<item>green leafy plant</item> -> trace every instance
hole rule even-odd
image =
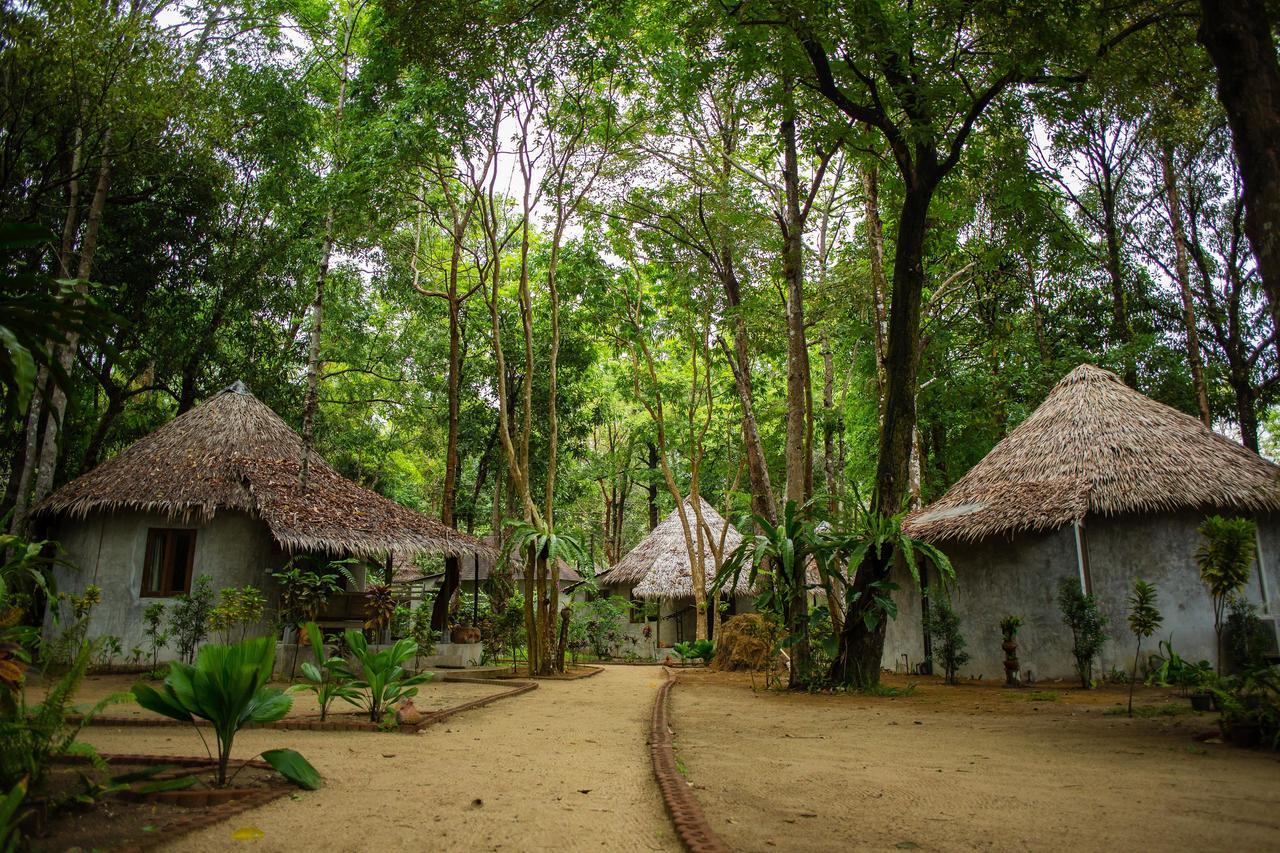
[[[1129,610],[1127,618],[1129,628],[1136,638],[1135,655],[1128,700],[1128,715],[1133,716],[1133,704],[1134,684],[1137,679],[1137,670],[1142,640],[1153,635],[1163,622],[1163,617],[1155,606],[1157,592],[1156,585],[1137,579],[1129,599]]]
[[[363,704],[371,722],[378,722],[387,708],[404,699],[417,695],[417,685],[433,681],[434,673],[418,673],[410,676],[404,668],[405,662],[414,657],[417,650],[416,643],[409,639],[398,640],[390,647],[375,651],[370,650],[362,630],[348,629],[344,635],[347,646],[358,667],[357,680],[353,681],[351,686],[362,692]]]
[[[1280,668],[1272,666],[1258,669],[1226,678],[1210,678],[1209,688],[1216,698],[1221,712],[1220,726],[1227,738],[1246,746],[1264,744],[1273,749],[1280,749]]]
[[[689,642],[677,643],[672,648],[683,660],[701,660],[705,663],[710,661],[714,655],[714,643],[709,640],[697,640]]]
[[[1224,628],[1224,637],[1229,661],[1236,670],[1246,672],[1262,669],[1267,666],[1267,655],[1275,640],[1273,629],[1257,615],[1257,607],[1239,594],[1229,597]]]
[[[365,591],[365,628],[378,635],[390,626],[395,616],[397,606],[391,585],[369,585]]]
[[[933,648],[935,658],[942,666],[947,684],[955,684],[957,671],[971,658],[965,650],[966,642],[960,629],[960,620],[944,593],[931,590],[928,594],[929,605],[927,618],[924,623],[924,629],[935,641]]]
[[[1003,640],[1006,642],[1011,642],[1015,641],[1018,631],[1025,622],[1020,616],[1012,615],[1008,615],[1001,619],[999,625]]]
[[[144,637],[146,638],[151,659],[151,667],[153,674],[158,668],[160,651],[164,648],[168,641],[168,635],[163,629],[166,613],[164,602],[153,602],[146,607],[143,614],[144,628]]]
[[[339,655],[331,656],[327,654],[322,634],[315,622],[304,623],[303,628],[313,654],[313,661],[304,661],[301,666],[302,674],[308,683],[291,689],[307,689],[314,693],[320,708],[320,721],[326,720],[330,704],[336,699],[342,699],[354,705],[359,704],[360,692],[354,685],[354,677],[345,659]]]
[[[68,668],[52,685],[41,702],[32,706],[26,705],[25,690],[19,692],[13,709],[0,715],[0,790],[8,791],[25,779],[31,791],[39,790],[51,763],[63,755],[80,755],[98,763],[96,753],[90,745],[77,740],[81,730],[105,707],[121,698],[112,694],[85,710],[74,706],[73,700],[95,655],[94,643],[82,642],[71,660]]]
[[[1076,671],[1083,689],[1090,689],[1093,685],[1093,664],[1106,642],[1105,620],[1093,595],[1084,593],[1077,581],[1070,578],[1060,580],[1058,599],[1064,622],[1071,631],[1073,640],[1072,651]]]
[[[116,658],[123,655],[121,639],[114,635],[103,635],[97,639],[97,655],[96,662],[99,667],[110,667]]]
[[[196,718],[207,720],[215,731],[217,751],[217,781],[218,785],[225,785],[232,746],[237,733],[245,724],[271,722],[283,718],[291,708],[292,700],[281,690],[266,686],[274,667],[275,643],[273,638],[261,637],[230,645],[211,644],[201,647],[194,665],[178,662],[172,663],[161,692],[141,682],[133,687],[133,694],[139,705],[158,714],[195,725]],[[318,788],[322,781],[315,769],[293,749],[278,749],[262,752],[261,757],[293,783],[311,791]]]
[[[201,575],[194,580],[190,592],[177,595],[168,613],[169,621],[169,631],[181,659],[188,664],[194,660],[197,648],[208,635],[210,614],[214,608],[215,594],[212,585],[212,579],[207,575]]]
[[[1210,595],[1214,617],[1214,626],[1217,642],[1218,671],[1221,671],[1223,655],[1223,620],[1227,599],[1246,585],[1255,557],[1256,526],[1253,521],[1241,518],[1227,519],[1220,516],[1208,516],[1198,529],[1203,541],[1194,555],[1201,577]]]
[[[219,592],[219,603],[210,610],[208,620],[210,630],[217,633],[225,645],[235,639],[244,640],[250,626],[258,623],[262,620],[267,602],[263,594],[250,584],[242,588],[227,587]],[[238,630],[239,637],[234,637]]]
[[[631,603],[621,596],[606,596],[583,602],[573,602],[568,641],[569,648],[577,652],[589,650],[596,659],[605,660],[616,654],[623,635],[621,626],[632,607]]]
[[[1146,684],[1153,685],[1174,687],[1185,693],[1205,686],[1213,676],[1213,665],[1208,661],[1190,662],[1176,653],[1168,639],[1158,643],[1158,652],[1148,658],[1148,674]]]
[[[13,853],[17,850],[20,839],[20,827],[25,816],[21,808],[26,796],[28,784],[25,778],[15,783],[0,800],[0,852],[5,853]]]

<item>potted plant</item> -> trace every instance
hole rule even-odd
[[[457,644],[472,644],[481,642],[482,637],[480,629],[470,624],[469,620],[463,619],[456,624],[451,626],[450,631],[450,642]]]
[[[1001,647],[1005,654],[1003,664],[1006,675],[1006,686],[1011,687],[1018,686],[1017,677],[1020,665],[1017,655],[1018,645],[1016,639],[1017,632],[1023,623],[1022,617],[1012,615],[1008,615],[1000,620],[1000,628],[1003,639]]]

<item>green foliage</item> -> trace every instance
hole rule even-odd
[[[361,694],[354,684],[354,677],[345,659],[340,655],[329,656],[320,629],[313,621],[302,625],[314,659],[301,664],[302,674],[308,683],[290,689],[307,689],[314,693],[320,708],[320,719],[325,722],[330,705],[334,699],[342,699],[354,705],[358,704]]]
[[[20,839],[20,826],[25,816],[21,808],[27,792],[28,783],[25,778],[15,783],[0,800],[0,850],[4,853],[14,853],[18,848],[18,843]]]
[[[391,586],[372,584],[365,589],[365,628],[377,634],[390,627],[395,615],[397,606]]]
[[[396,702],[418,695],[418,685],[434,680],[434,674],[427,672],[409,675],[403,665],[417,654],[417,645],[411,639],[400,639],[389,647],[376,651],[370,650],[363,632],[350,628],[344,635],[347,647],[358,668],[352,687],[361,692],[360,702],[368,713],[370,721],[376,723]]]
[[[714,655],[714,643],[709,640],[695,640],[690,642],[676,643],[673,647],[674,651],[685,661],[694,660],[700,660],[708,664]]]
[[[215,732],[217,748],[217,783],[225,786],[231,750],[237,733],[245,724],[270,722],[284,718],[293,703],[283,691],[266,686],[274,669],[275,638],[261,637],[230,645],[210,644],[201,647],[194,666],[180,661],[172,663],[161,692],[141,682],[133,687],[133,696],[143,708],[179,721],[195,723],[196,718],[208,721]],[[317,787],[319,776],[297,753],[292,760],[273,762],[273,766],[294,783],[309,790]]]
[[[1146,683],[1152,685],[1175,687],[1185,692],[1200,688],[1209,683],[1213,676],[1213,666],[1208,661],[1192,662],[1183,658],[1174,651],[1170,641],[1160,641],[1159,651],[1148,659],[1148,672]]]
[[[1020,616],[1012,615],[1008,615],[1001,619],[999,625],[1004,642],[1011,642],[1015,640],[1018,631],[1024,623]]]
[[[934,640],[933,650],[935,659],[941,664],[948,684],[955,684],[957,671],[971,658],[964,650],[966,643],[960,629],[960,619],[951,606],[948,597],[942,591],[931,591],[928,595],[929,606],[927,618],[924,623],[924,629]]]
[[[157,669],[160,652],[168,642],[168,635],[163,629],[166,613],[165,603],[157,601],[147,605],[143,612],[144,631],[151,657],[151,668],[153,672]]]
[[[596,659],[606,660],[616,654],[624,634],[624,627],[632,606],[628,600],[620,596],[596,597],[589,601],[571,602],[572,616],[569,629],[568,648],[576,654],[589,650]]]
[[[1226,737],[1244,745],[1263,744],[1274,750],[1280,749],[1280,668],[1272,666],[1258,669],[1222,679],[1211,679],[1210,688],[1217,699],[1221,714],[1221,726]]]
[[[215,595],[210,575],[199,575],[193,582],[190,592],[176,596],[168,613],[170,634],[181,659],[189,664],[193,661],[198,647],[208,634],[211,614],[214,608]]]
[[[1133,716],[1133,692],[1137,677],[1137,669],[1142,639],[1149,637],[1162,625],[1163,617],[1155,606],[1157,591],[1154,585],[1138,579],[1129,598],[1129,610],[1127,618],[1129,628],[1137,640],[1136,644],[1133,671],[1129,680],[1130,685],[1128,707],[1129,715]]]
[[[1072,634],[1072,653],[1077,674],[1080,679],[1082,688],[1089,689],[1093,686],[1093,665],[1107,638],[1105,620],[1098,607],[1095,597],[1082,591],[1078,582],[1070,578],[1063,578],[1059,584],[1058,601],[1063,617],[1063,621],[1069,628]]]
[[[435,633],[431,627],[432,601],[422,601],[413,609],[407,636],[416,644],[415,663],[415,669],[418,668],[418,662],[423,657],[429,657],[435,654]]]
[[[282,568],[270,573],[280,592],[278,617],[282,625],[288,628],[295,628],[318,617],[330,597],[342,589],[344,579],[353,586],[356,582],[349,568],[353,560],[329,561],[310,567],[306,558],[294,557]]]
[[[95,655],[94,645],[83,641],[76,650],[67,670],[53,682],[42,701],[34,705],[27,704],[24,690],[19,690],[12,708],[0,710],[0,790],[11,791],[15,785],[25,781],[32,792],[40,790],[51,763],[65,755],[81,755],[101,764],[90,745],[77,741],[80,731],[107,705],[118,700],[117,696],[108,696],[86,710],[73,705],[74,696],[80,687]]]
[[[1210,594],[1214,617],[1214,626],[1218,639],[1218,667],[1221,671],[1223,654],[1222,637],[1223,621],[1227,600],[1231,595],[1240,591],[1246,585],[1255,558],[1256,524],[1251,520],[1242,518],[1228,519],[1218,516],[1208,516],[1198,528],[1203,541],[1194,555],[1201,577]]]
[[[1267,666],[1267,655],[1275,644],[1274,629],[1257,615],[1257,606],[1237,593],[1228,598],[1224,633],[1229,660],[1236,670],[1246,672],[1262,669]]]
[[[96,639],[97,649],[97,665],[103,667],[110,667],[116,658],[123,654],[123,649],[120,637],[113,635],[102,635]]]
[[[237,640],[243,640],[249,627],[262,621],[267,601],[261,592],[250,584],[242,588],[225,588],[220,591],[220,602],[209,611],[208,622],[210,630],[218,634],[224,644],[230,643],[239,628]]]

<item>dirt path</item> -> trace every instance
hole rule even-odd
[[[650,711],[662,676],[659,668],[621,666],[581,681],[541,681],[539,689],[459,716],[415,735],[251,730],[238,735],[235,753],[246,757],[267,748],[289,746],[304,754],[326,777],[325,789],[277,802],[178,841],[172,850],[226,850],[235,829],[252,826],[262,830],[265,837],[244,846],[264,851],[465,850],[675,850],[679,848],[654,783],[646,743]],[[102,751],[203,755],[198,735],[183,728],[139,729],[93,727],[84,735]]]
[[[1128,719],[1104,714],[1107,697],[1077,698],[1068,691],[1040,693],[924,684],[909,698],[753,694],[744,677],[684,673],[671,694],[676,752],[715,831],[734,848],[742,851],[887,849],[1080,850],[1280,850],[1280,755],[1194,741],[1192,734],[1214,728],[1210,715]]]

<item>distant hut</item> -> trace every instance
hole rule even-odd
[[[148,604],[189,591],[194,577],[209,575],[215,589],[251,584],[272,596],[269,570],[283,565],[293,554],[362,558],[380,574],[395,571],[394,560],[429,554],[462,558],[492,551],[474,538],[345,479],[313,452],[305,491],[298,484],[302,440],[283,420],[239,382],[152,432],[106,462],[60,488],[36,508],[36,518],[64,545],[67,561],[78,569],[60,571],[59,588],[76,591],[93,582],[103,589],[103,599],[94,616],[93,633],[119,636],[125,649],[144,644],[142,613]],[[358,621],[363,611],[355,596],[346,616]]]
[[[696,627],[696,613],[693,607],[693,586],[690,556],[678,510],[673,511],[613,567],[597,576],[602,594],[617,595],[628,598],[635,605],[626,631],[633,636],[640,636],[646,621],[643,615],[645,602],[657,602],[657,633],[651,640],[665,644],[694,639]],[[706,501],[700,499],[703,524],[703,550],[706,586],[709,590],[715,576],[717,563],[715,555],[723,543],[722,558],[727,558],[742,542],[742,535]],[[730,614],[750,609],[750,592],[745,571],[731,594],[727,596]],[[684,507],[691,534],[697,522],[692,503],[686,498]]]
[[[1140,394],[1107,370],[1084,364],[1063,377],[1040,406],[938,500],[908,517],[903,527],[910,535],[939,545],[955,565],[958,583],[953,598],[972,657],[964,672],[995,679],[1003,674],[998,621],[1005,615],[1020,615],[1026,622],[1019,635],[1019,659],[1038,679],[1072,676],[1071,638],[1056,600],[1060,581],[1066,577],[1097,597],[1113,640],[1101,656],[1102,673],[1132,664],[1132,647],[1126,626],[1126,601],[1136,578],[1157,584],[1164,621],[1162,634],[1182,657],[1213,660],[1215,644],[1210,603],[1193,558],[1200,541],[1197,528],[1207,514],[1249,516],[1258,522],[1258,557],[1246,594],[1269,614],[1277,613],[1275,559],[1280,556],[1280,467],[1205,427],[1200,421]],[[924,655],[919,595],[902,595],[902,613],[889,626],[883,665],[892,668],[906,659],[913,667]]]
[[[479,553],[473,558],[463,563],[460,570],[460,607],[463,612],[475,616],[478,612],[478,593],[484,590],[485,584],[500,559],[494,537],[491,533],[480,541],[491,550],[485,553]],[[573,568],[562,558],[557,557],[559,587],[563,602],[573,597],[584,580],[581,574]],[[511,576],[516,591],[523,594],[524,584],[524,560],[514,553],[510,559]]]

